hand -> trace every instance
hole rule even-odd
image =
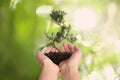
[[[55,71],[58,71],[59,73],[59,67],[50,60],[49,58],[39,51],[37,52],[37,56],[39,63],[43,69],[47,69]],[[56,49],[52,47],[48,47],[46,51],[43,53],[48,53],[52,51],[53,52],[57,52],[57,50]]]
[[[61,47],[61,51],[64,52],[70,52],[72,54],[70,58],[67,60],[61,62],[60,65],[59,65],[61,70],[65,69],[66,68],[71,68],[78,69],[79,66],[81,62],[81,58],[82,54],[78,47],[76,46],[71,46],[70,44],[66,44],[64,43]]]
[[[59,71],[59,67],[55,64],[46,56],[39,51],[37,52],[37,56],[39,63],[41,66],[43,68],[39,78],[39,80],[51,80],[49,79],[53,80],[57,80]],[[48,47],[46,51],[43,53],[49,53],[50,51],[54,52],[58,52],[57,51],[56,49],[52,47]]]
[[[82,55],[78,47],[76,46],[72,46],[69,44],[63,44],[61,47],[61,51],[64,52],[70,52],[72,54],[70,58],[66,60],[61,62],[59,66],[60,66],[61,76],[62,74],[62,80],[80,80],[80,77],[79,73],[78,68],[81,62],[81,57]]]

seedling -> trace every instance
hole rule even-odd
[[[51,52],[47,54],[45,52],[45,55],[51,59],[55,64],[59,65],[60,62],[69,58],[71,55],[69,52],[61,52],[58,46],[57,45],[64,42],[66,40],[70,42],[70,43],[74,43],[76,40],[76,36],[75,38],[71,32],[71,25],[69,24],[65,24],[64,16],[67,14],[63,11],[59,10],[53,10],[50,14],[51,20],[55,23],[60,27],[60,30],[58,32],[54,33],[48,33],[50,34],[46,33],[45,34],[46,38],[47,36],[48,41],[46,45],[41,47],[40,49],[42,50],[42,49],[46,47],[51,46],[58,50],[57,54],[56,52]]]

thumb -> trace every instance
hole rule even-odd
[[[39,51],[37,51],[37,58],[40,64],[41,62],[42,64],[42,62],[46,57],[44,54]]]

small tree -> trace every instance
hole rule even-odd
[[[70,41],[68,42],[74,43],[76,40],[76,36],[75,38],[71,32],[70,34],[71,26],[70,24],[65,24],[64,16],[67,14],[63,11],[59,10],[53,10],[50,15],[52,21],[58,25],[60,26],[60,30],[59,31],[55,33],[51,33],[50,35],[47,33],[45,33],[46,38],[47,36],[48,41],[46,45],[40,48],[41,49],[43,49],[45,47],[51,46],[58,50],[58,53],[61,53],[60,49],[55,45],[62,43],[64,40]],[[50,52],[49,54],[44,54],[47,56],[52,60],[55,64],[59,65],[59,63],[67,58],[69,58],[70,57],[70,54],[65,52],[64,54],[54,54],[54,52]],[[60,59],[66,55],[67,57],[69,54],[69,57],[63,58],[65,59],[59,60],[53,61],[54,60],[50,58],[53,57],[53,56],[56,57],[58,57],[58,59]],[[57,61],[57,63],[55,62]]]

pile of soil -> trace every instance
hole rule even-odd
[[[48,52],[50,53],[46,53],[44,54],[54,62],[52,63],[56,63],[54,64],[59,65],[60,63],[61,62],[65,60],[70,58],[71,54],[72,53],[66,52],[61,52],[63,53],[59,52]]]

